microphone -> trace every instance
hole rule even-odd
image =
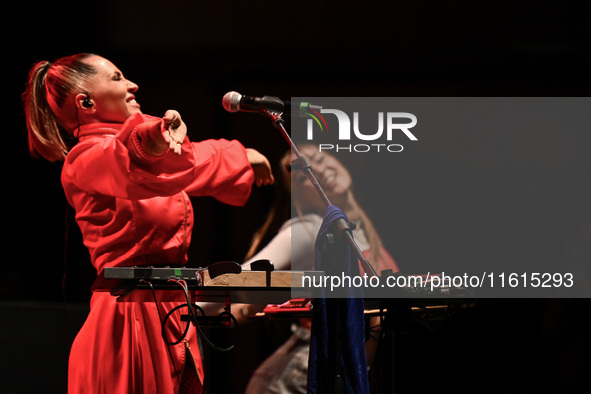
[[[267,111],[287,114],[291,114],[291,102],[287,101],[283,101],[276,97],[268,96],[258,97],[248,96],[244,96],[237,92],[232,91],[225,94],[222,101],[223,107],[229,112],[236,112],[240,111],[245,112],[260,112]],[[306,109],[319,111],[323,107],[304,102],[302,102],[297,105],[300,110],[306,110]]]

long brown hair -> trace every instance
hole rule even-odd
[[[274,187],[274,202],[265,221],[255,232],[251,241],[251,244],[244,260],[248,260],[253,256],[264,246],[268,243],[279,230],[282,225],[291,217],[291,178],[287,168],[290,158],[290,154],[288,151],[281,159],[279,163],[280,170],[276,172]]]
[[[76,108],[73,100],[67,100],[74,94],[85,92],[85,80],[90,76],[96,74],[96,70],[83,61],[93,54],[83,53],[61,58],[52,63],[48,61],[41,61],[35,64],[29,72],[27,86],[22,96],[28,134],[28,142],[31,155],[35,157],[40,157],[50,161],[63,161],[69,150],[75,143],[75,139],[72,135],[73,127],[70,126],[76,122]]]

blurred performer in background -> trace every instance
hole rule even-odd
[[[51,161],[64,161],[61,180],[67,200],[72,205],[93,265],[100,274],[104,267],[148,265],[182,265],[186,263],[193,225],[193,212],[189,196],[212,196],[224,203],[241,206],[249,199],[252,184],[270,184],[274,181],[268,160],[257,151],[244,148],[238,141],[216,140],[190,142],[186,136],[187,129],[178,112],[170,110],[161,118],[142,114],[135,96],[139,86],[125,78],[120,70],[107,59],[93,54],[79,54],[58,59],[52,63],[43,60],[32,67],[23,99],[31,154]],[[203,371],[194,327],[190,327],[184,339],[174,346],[168,346],[161,334],[161,318],[174,308],[179,302],[119,302],[108,292],[95,291],[92,296],[90,313],[72,345],[69,362],[68,388],[70,393],[156,393],[203,392]],[[167,338],[182,337],[187,323],[181,322],[177,315],[166,326]]]
[[[248,269],[250,262],[260,259],[269,259],[277,270],[314,270],[315,246],[316,238],[323,221],[323,215],[326,207],[308,177],[300,171],[293,171],[290,176],[286,171],[277,183],[278,193],[277,203],[273,208],[266,222],[255,235],[244,268]],[[376,272],[389,269],[397,273],[398,267],[394,259],[383,246],[378,233],[368,216],[356,200],[353,190],[352,177],[344,165],[334,155],[318,151],[318,147],[313,145],[302,145],[297,149],[307,158],[318,181],[331,203],[341,209],[356,226],[353,235],[357,244]],[[310,344],[310,319],[300,319],[299,323],[292,326],[293,335],[255,371],[247,387],[246,394],[275,393],[307,393],[308,360]],[[366,344],[366,352],[369,366],[373,362],[380,330],[378,318],[370,321],[371,326],[370,335]],[[281,167],[285,169],[290,160],[290,152],[283,157]],[[289,202],[290,191],[293,208],[297,215],[291,219]],[[277,234],[265,245],[269,233]],[[245,313],[256,306],[242,306]],[[284,221],[277,232],[278,223]]]

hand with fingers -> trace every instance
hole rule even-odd
[[[170,150],[173,150],[177,155],[181,155],[181,148],[187,133],[187,128],[180,115],[176,110],[168,110],[165,114],[162,120],[162,135]]]
[[[263,155],[257,151],[251,148],[246,148],[247,157],[252,168],[254,172],[256,186],[266,185],[270,185],[274,183],[274,178],[272,172],[271,166],[269,160]]]
[[[141,143],[142,149],[147,153],[153,156],[163,156],[169,149],[174,151],[177,155],[181,155],[181,148],[186,136],[187,128],[180,115],[176,110],[167,110],[162,120],[151,121],[143,123],[137,126],[137,135]]]

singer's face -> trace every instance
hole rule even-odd
[[[87,87],[90,98],[93,105],[95,121],[119,123],[123,122],[131,115],[141,112],[140,105],[136,102],[134,93],[138,90],[138,86],[134,83],[124,78],[122,72],[110,61],[99,56],[93,56],[84,61],[94,67],[97,72],[87,80]]]
[[[338,206],[340,201],[349,193],[352,185],[352,179],[350,174],[340,161],[333,156],[324,152],[318,151],[317,146],[307,145],[299,149],[300,153],[307,158],[314,174],[318,182],[330,201]],[[311,211],[322,212],[324,205],[310,180],[300,171],[295,171],[292,174],[292,194],[298,201],[304,210]]]

